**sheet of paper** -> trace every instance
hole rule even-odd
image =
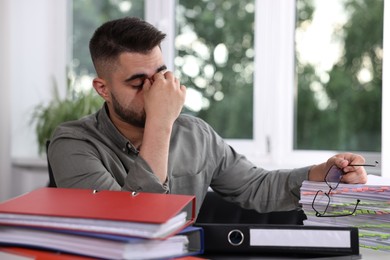
[[[350,240],[351,236],[350,231],[342,230],[313,230],[279,229],[250,229],[250,246],[277,246],[286,247],[290,246],[305,247],[322,247],[347,248],[351,247],[351,242]]]
[[[320,182],[304,181],[301,190],[301,196],[300,203],[308,219],[304,221],[304,225],[320,225],[343,226],[351,226],[359,228],[359,243],[360,247],[374,249],[390,253],[390,179],[374,175],[368,175],[368,182],[365,184],[350,184],[340,183],[337,189],[330,190],[325,182]],[[339,217],[317,217],[315,210],[325,215]]]
[[[390,178],[380,177],[382,176],[370,175],[369,173],[368,178],[367,185],[390,185]]]

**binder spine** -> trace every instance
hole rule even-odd
[[[225,224],[200,223],[196,224],[204,229],[205,249],[205,254],[260,254],[275,254],[320,255],[338,256],[346,255],[359,255],[358,229],[351,227],[324,227],[320,226],[312,227],[293,225],[262,225],[240,224]],[[291,244],[297,244],[298,239],[302,238],[312,231],[312,235],[316,235],[318,231],[323,232],[327,232],[331,234],[337,234],[349,236],[349,243],[337,245],[337,241],[330,241],[331,245],[324,245],[320,240],[316,246],[316,241],[312,241],[311,245],[303,245],[299,246],[295,245],[289,245],[288,240],[283,244],[276,240],[274,244],[269,239],[262,245],[253,242],[254,236],[253,231],[262,231],[262,234],[267,234],[267,232],[275,231],[274,234],[278,232],[288,232],[292,235]]]

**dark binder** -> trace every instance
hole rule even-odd
[[[272,225],[250,224],[226,224],[204,223],[197,223],[196,225],[203,228],[204,232],[204,244],[205,254],[251,254],[262,255],[266,254],[291,255],[321,255],[328,256],[359,255],[358,229],[354,227],[307,226],[295,225]]]

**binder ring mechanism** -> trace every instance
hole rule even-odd
[[[131,193],[132,196],[137,196],[139,193],[135,191],[134,191],[132,192]],[[95,189],[91,192],[94,194],[98,193],[99,191]]]
[[[136,191],[132,191],[131,194],[133,197],[138,195],[139,193]]]
[[[244,235],[241,230],[236,229],[229,231],[227,238],[229,243],[234,246],[238,246],[242,244],[244,240]]]

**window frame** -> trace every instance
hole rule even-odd
[[[282,0],[258,0],[256,7],[256,14],[261,17],[265,17],[270,11],[269,20],[260,21],[256,24],[256,28],[270,27],[267,34],[263,35],[263,38],[270,39],[268,45],[272,44],[271,48],[260,62],[265,64],[271,64],[268,69],[271,72],[266,76],[271,83],[273,79],[277,79],[271,91],[271,96],[278,97],[276,102],[269,100],[270,104],[263,108],[273,112],[274,119],[271,128],[267,134],[271,141],[271,149],[272,159],[271,163],[277,166],[284,166],[299,167],[299,165],[306,165],[312,163],[319,163],[341,151],[330,151],[294,150],[293,146],[294,140],[294,103],[296,98],[295,61],[295,50],[294,45],[296,2],[295,0],[284,1]],[[379,174],[384,167],[385,162],[381,162],[381,153],[369,152],[356,152],[363,155],[367,161],[380,161],[382,166],[375,169],[367,169],[374,174]],[[386,114],[389,110],[384,108],[386,102],[382,102],[382,129],[382,151],[386,149],[384,137],[388,123],[385,122]],[[258,42],[255,49],[265,52],[267,47]],[[383,93],[382,100],[389,100],[389,93]],[[257,30],[255,33],[257,39],[261,36],[261,31]],[[267,84],[261,84],[258,81],[256,87],[267,86]],[[384,12],[390,16],[388,5]],[[383,75],[387,74],[383,68]],[[262,93],[266,95],[265,89]]]
[[[254,121],[253,140],[226,140],[229,144],[257,165],[269,169],[298,167],[313,163],[320,163],[338,151],[299,151],[293,150],[294,99],[296,95],[294,85],[294,40],[295,18],[295,0],[255,0],[255,51],[255,68],[257,72],[254,76]],[[56,6],[50,5],[46,8],[50,11],[50,18],[54,13],[57,21],[55,29],[46,30],[49,35],[46,40],[52,44],[52,39],[56,39],[56,46],[61,48],[52,49],[48,55],[49,65],[54,64],[47,73],[46,67],[36,66],[32,69],[23,70],[24,78],[36,78],[37,74],[53,75],[58,82],[61,93],[65,92],[66,73],[64,69],[69,62],[71,45],[67,39],[71,12],[71,0],[62,0]],[[167,38],[163,43],[163,55],[168,67],[173,69],[175,25],[175,0],[145,0],[145,19],[152,23],[167,34]],[[383,134],[390,132],[390,104],[385,100],[390,100],[390,90],[382,88],[382,153],[362,153],[368,161],[379,160],[381,164],[382,176],[390,177],[390,162],[383,160],[390,157],[390,136]],[[18,147],[18,151],[11,152],[11,161],[19,163],[41,158],[37,153],[33,126],[22,127],[29,135],[18,136],[18,143],[12,135],[12,150]],[[25,103],[29,106],[50,100],[52,88],[51,80],[40,81],[39,90],[40,95],[33,99],[29,98]],[[385,1],[384,16],[384,34],[383,47],[390,39],[390,4]],[[383,86],[390,84],[390,64],[385,62],[390,59],[390,52],[384,48],[383,79]],[[20,86],[18,93],[24,91],[23,87],[30,88],[30,84],[18,84],[19,77],[12,76],[9,84]],[[15,122],[21,122],[18,126],[28,124],[25,116],[13,114],[14,122],[9,128],[13,129]],[[10,38],[10,46],[22,42],[19,37]],[[17,56],[20,63],[29,56]],[[27,144],[30,148],[28,155],[25,150]],[[20,68],[11,67],[13,71],[20,71]],[[45,5],[46,1],[40,1],[41,6]],[[41,21],[37,19],[36,24],[40,26]],[[18,4],[13,4],[9,6],[15,8]],[[376,171],[380,171],[379,166]]]
[[[174,42],[176,33],[175,30],[175,12],[176,0],[145,0],[145,20],[152,24],[167,34],[167,37],[162,44],[163,56],[166,63],[167,67],[173,70],[174,68],[174,60],[176,53],[174,47]],[[258,159],[261,158],[267,160],[266,147],[266,140],[260,137],[265,134],[254,131],[253,134],[253,139],[228,139],[226,140],[236,151],[245,155],[249,159],[254,162],[259,163]],[[258,116],[254,116],[253,122],[254,126],[254,130],[259,130],[264,129],[260,124],[261,120],[257,120]],[[254,97],[262,96],[259,88],[254,87]],[[254,115],[261,113],[263,110],[258,109],[255,101],[254,103]],[[255,55],[255,64],[257,63]],[[253,81],[256,82],[256,77]],[[255,84],[255,86],[259,84]]]
[[[294,45],[296,0],[255,0],[255,68],[256,72],[254,76],[254,101],[253,139],[249,140],[227,139],[226,141],[239,152],[258,165],[268,169],[298,167],[323,162],[340,151],[294,150],[293,146],[294,138],[294,101],[296,97],[295,76],[295,50]],[[175,19],[174,12],[175,0],[146,0],[146,19],[168,34],[165,47],[170,51],[163,48],[165,61],[169,62],[168,67],[173,68],[174,52]],[[385,170],[385,162],[381,161],[381,153],[367,152],[357,152],[366,157],[367,161],[379,160],[382,165],[369,173],[380,174],[381,168]],[[385,112],[390,110],[385,108],[386,102],[383,102],[382,112],[383,118],[382,122],[383,132],[390,131]],[[382,135],[382,152],[390,149],[384,145],[390,142]],[[383,100],[390,98],[389,93],[383,88]],[[385,14],[390,14],[389,6],[385,4]],[[390,79],[384,77],[384,83]],[[387,36],[390,28],[387,25]],[[384,66],[383,71],[390,69]]]
[[[390,102],[389,104],[390,96],[390,89],[388,88],[382,87],[382,137],[381,161],[381,176],[384,177],[390,178],[390,136],[388,133],[390,133]],[[390,83],[390,49],[386,49],[385,46],[390,46],[390,5],[389,1],[384,1],[384,15],[383,42],[384,50],[382,74],[383,80],[382,82],[383,86],[388,86]]]

